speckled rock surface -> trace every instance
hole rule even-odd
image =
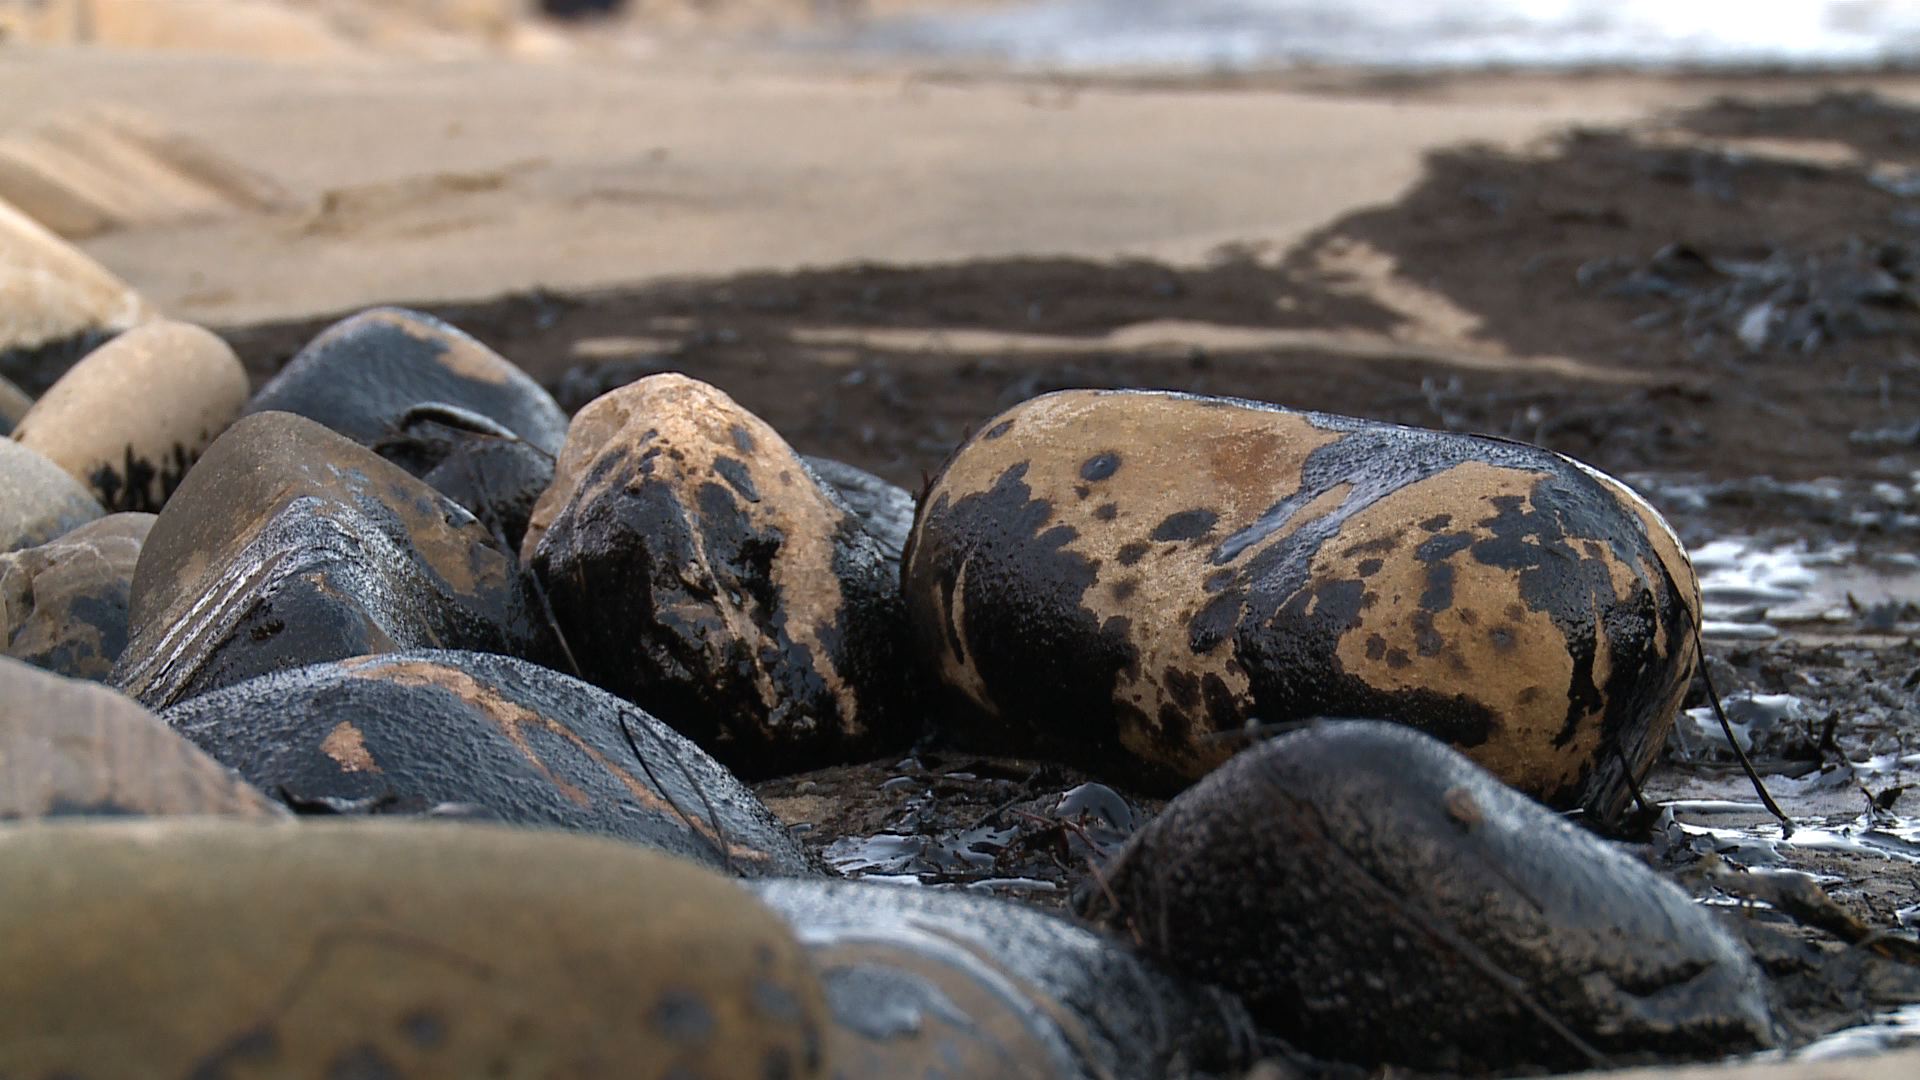
[[[285,811],[195,747],[130,698],[94,684],[61,677],[0,656],[0,820],[38,819],[63,816],[208,815],[279,818]]]
[[[61,675],[98,681],[107,680],[128,639],[129,599],[136,562],[155,515],[139,513],[113,514],[82,525],[47,544],[0,556],[0,647],[2,653]]]
[[[908,554],[904,588],[916,639],[952,693],[951,731],[979,745],[1024,745],[1170,791],[1201,776],[1242,746],[1248,720],[1274,725],[1321,715],[1377,717],[1407,723],[1453,743],[1510,783],[1554,805],[1612,818],[1630,797],[1626,766],[1642,775],[1662,746],[1693,668],[1700,594],[1685,553],[1663,521],[1626,487],[1566,458],[1525,444],[1282,409],[1250,402],[1141,391],[1064,391],[1029,400],[989,423],[951,458],[926,496]]]
[[[518,567],[471,514],[390,463],[314,422],[282,412],[245,417],[212,445],[155,522],[137,566],[132,594],[130,643],[114,674],[115,683],[154,709],[273,670],[405,648],[462,648],[542,658],[551,650],[545,623],[537,619]]]
[[[794,926],[821,975],[835,1022],[828,1046],[841,1074],[850,1077],[908,1077],[1151,1078],[1213,1073],[1249,1064],[1252,1032],[1244,1011],[1228,997],[1163,974],[1113,941],[1056,917],[992,897],[874,883],[767,881],[750,888]]]
[[[905,691],[898,592],[880,547],[846,506],[826,492],[780,435],[715,388],[683,376],[663,373],[640,380],[589,403],[573,420],[553,487],[540,499],[522,556],[547,589],[559,622],[588,679],[650,710],[744,776],[758,776],[850,759],[910,741],[917,718],[902,707]]]
[[[230,347],[213,333],[192,324],[158,320],[134,327],[91,352],[54,383],[19,424],[12,437],[68,470],[110,511],[158,511],[204,449],[238,416],[248,394],[248,376]]]
[[[55,463],[10,439],[0,439],[0,552],[10,552],[41,545],[85,523],[103,516],[105,511],[85,489]]]
[[[547,392],[513,364],[462,331],[430,315],[384,306],[351,316],[320,334],[255,396],[247,411],[284,411],[306,416],[372,449],[461,503],[517,546],[536,500],[553,478],[553,461],[566,437],[567,417]]]
[[[167,821],[0,829],[0,939],[8,942],[8,963],[0,966],[0,1073],[11,1076],[638,1077],[824,1075],[825,1006],[817,980],[791,931],[736,884],[690,864],[602,839],[465,824],[368,822],[284,825]]]
[[[1262,1026],[1314,1054],[1371,1067],[1390,1064],[1448,1072],[1618,1065],[1640,1058],[1711,1057],[1769,1045],[1777,1038],[1757,963],[1712,913],[1638,860],[1514,791],[1435,739],[1396,724],[1344,720],[1315,725],[1251,748],[1172,801],[1107,867],[1106,886],[1083,897],[1088,913],[1175,971],[1239,992]]]
[[[640,710],[577,679],[514,658],[476,653],[423,651],[363,657],[275,673],[195,697],[164,712],[166,722],[256,785],[307,812],[424,813],[438,809],[499,820],[607,834],[742,875],[803,875],[818,872],[798,844],[756,797],[696,746]]]

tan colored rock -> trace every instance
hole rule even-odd
[[[653,712],[744,777],[763,777],[905,745],[918,718],[904,708],[897,642],[903,636],[895,570],[859,519],[825,487],[777,432],[716,388],[679,374],[658,374],[632,383],[590,402],[571,422],[552,483],[536,505],[522,548],[523,561],[538,575],[585,678]]]
[[[0,375],[0,435],[10,435],[12,430],[31,408],[33,399],[12,382]]]
[[[0,375],[21,382],[29,391],[46,384],[34,382],[38,372],[63,369],[68,362],[104,340],[153,316],[152,310],[135,292],[83,253],[4,201],[0,201]]]
[[[823,1074],[827,1017],[822,989],[792,931],[748,893],[710,870],[610,841],[467,824],[360,821],[277,826],[203,820],[38,826],[0,831],[0,930],[9,954],[0,969],[0,1074],[18,1076],[559,1077],[809,1077]]]
[[[157,512],[203,450],[239,415],[250,391],[247,373],[232,349],[211,331],[189,324],[159,319],[131,329],[87,355],[42,396],[15,429],[14,438],[62,466],[92,491],[106,509]]]
[[[129,599],[134,569],[155,515],[124,512],[90,522],[46,544],[0,556],[0,652],[60,675],[105,682],[128,639]]]
[[[71,815],[227,815],[268,818],[284,817],[284,810],[173,731],[133,700],[103,687],[45,672],[16,660],[0,657],[0,821]]]
[[[0,438],[0,553],[41,545],[88,521],[101,517],[104,511],[83,487],[55,463],[10,439]]]

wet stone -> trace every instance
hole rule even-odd
[[[1250,1064],[1253,1031],[1244,1011],[1228,996],[1165,974],[1112,940],[1056,917],[1008,902],[949,891],[849,882],[766,881],[749,887],[796,929],[820,973],[835,1022],[827,1043],[841,1075],[849,1077],[914,1077],[1149,1078],[1220,1073]]]
[[[206,446],[237,417],[248,393],[247,373],[229,346],[211,332],[190,324],[161,320],[136,326],[94,350],[62,376],[35,404],[13,434],[19,442],[47,456],[88,488],[107,510],[158,511]]]
[[[129,598],[136,562],[155,515],[124,512],[89,522],[46,544],[0,556],[0,652],[61,675],[105,682],[127,642]]]
[[[0,436],[9,436],[34,403],[33,399],[12,382],[0,375]]]
[[[405,309],[386,307],[363,312],[334,325],[310,342],[249,404],[248,412],[276,410],[306,416],[370,448],[468,508],[488,527],[497,527],[511,544],[518,545],[535,502],[553,478],[554,458],[564,441],[568,418],[549,394],[516,366],[464,332],[434,317]]]
[[[1429,736],[1398,725],[1365,721],[1321,723],[1249,749],[1168,804],[1108,868],[1105,887],[1081,897],[1089,914],[1177,972],[1239,992],[1264,1028],[1311,1053],[1364,1065],[1457,1071],[1587,1068],[1654,1058],[1713,1057],[1772,1045],[1776,1037],[1758,966],[1713,914],[1627,852],[1566,822]]]
[[[804,875],[816,870],[787,830],[748,790],[696,746],[646,713],[577,679],[514,658],[476,653],[423,651],[362,657],[267,675],[195,697],[164,712],[167,723],[259,787],[307,813],[443,813],[606,834],[739,874]]]
[[[89,257],[6,202],[0,200],[0,377],[10,380],[29,393],[41,393],[87,351],[152,316],[144,300]]]
[[[104,510],[86,490],[54,462],[10,439],[0,439],[0,553],[38,546],[104,514]]]
[[[209,815],[273,818],[285,815],[282,809],[174,732],[139,704],[105,687],[48,673],[12,659],[0,657],[0,821],[31,820],[65,816]]]
[[[130,642],[114,673],[115,683],[154,709],[273,670],[408,648],[459,648],[545,659],[553,649],[549,632],[513,560],[468,512],[384,459],[309,420],[283,413],[266,413],[242,418],[209,448],[155,522],[136,568],[130,603]]]
[[[947,729],[972,745],[1027,748],[1167,792],[1199,778],[1245,744],[1248,723],[1281,724],[1321,715],[1364,715],[1406,723],[1452,743],[1510,783],[1558,808],[1582,807],[1602,820],[1617,815],[1665,742],[1693,667],[1700,593],[1684,551],[1659,515],[1622,484],[1565,457],[1514,442],[1171,393],[1070,391],[1040,396],[1009,411],[955,454],[929,490],[907,554],[903,586],[915,640],[948,690]]]
[[[854,513],[879,545],[896,578],[907,540],[912,528],[915,509],[914,499],[909,492],[869,472],[833,459],[808,456],[802,458],[818,479]]]
[[[546,587],[559,623],[589,680],[647,708],[737,771],[754,778],[840,761],[910,741],[902,667],[896,652],[902,631],[897,585],[879,545],[841,501],[827,493],[779,434],[714,388],[680,375],[655,375],[602,396],[575,416],[554,483],[536,509],[522,556]]]
[[[14,1076],[775,1077],[825,1076],[826,1009],[805,953],[777,917],[731,881],[690,863],[602,839],[474,824],[363,821],[282,825],[181,821],[41,826],[0,830],[0,939],[8,942],[8,963],[0,966],[0,1075]],[[649,1023],[662,1014],[698,1014],[700,1023]]]

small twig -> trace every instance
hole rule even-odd
[[[1783,825],[1783,840],[1792,837],[1796,826],[1770,794],[1746,752],[1741,746],[1726,715],[1712,682],[1703,642],[1697,624],[1694,629],[1698,659],[1697,669],[1705,686],[1709,701],[1728,742],[1765,808]]]

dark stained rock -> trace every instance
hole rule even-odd
[[[15,430],[13,438],[51,459],[88,488],[107,510],[157,512],[205,447],[238,416],[249,389],[247,373],[229,346],[209,331],[190,324],[159,320],[126,331],[87,355],[41,397]]]
[[[467,824],[373,821],[279,826],[183,820],[0,828],[0,941],[7,941],[7,963],[0,965],[0,1075],[15,1077],[528,1077],[633,1078],[822,1076],[828,1021],[820,986],[791,930],[734,882],[679,860],[597,838]]]
[[[68,816],[187,815],[229,815],[269,819],[284,816],[284,810],[178,735],[136,702],[105,687],[48,673],[12,659],[0,657],[0,821]]]
[[[92,259],[9,204],[0,199],[0,377],[16,383],[29,394],[42,392],[81,356],[120,332],[151,317],[152,313],[145,301]]]
[[[137,558],[155,519],[151,514],[123,512],[89,522],[41,546],[0,556],[0,652],[61,675],[105,682],[127,642],[129,597]]]
[[[467,511],[380,457],[309,420],[281,412],[245,416],[212,445],[155,522],[137,566],[131,598],[131,638],[113,677],[116,684],[154,709],[267,672],[330,660],[411,648],[460,648],[545,659],[551,649],[549,633],[512,558]]]
[[[545,586],[560,625],[589,680],[647,708],[743,775],[757,777],[840,761],[911,740],[897,640],[903,632],[897,588],[877,542],[839,500],[828,494],[779,434],[713,387],[676,374],[645,378],[595,400],[575,416],[554,484],[537,507],[521,555]]]
[[[553,478],[553,460],[564,440],[568,419],[549,394],[517,367],[456,327],[422,313],[391,307],[368,310],[340,322],[319,335],[256,395],[247,411],[285,411],[308,417],[374,450],[467,507],[489,527],[497,526],[512,544],[518,544],[535,501]]]
[[[304,811],[422,813],[446,806],[515,823],[603,833],[742,874],[809,874],[815,869],[787,829],[747,789],[697,747],[646,713],[577,679],[514,658],[476,653],[421,651],[356,658],[267,675],[192,698],[164,712],[167,723],[254,784]]]
[[[34,400],[4,376],[0,376],[0,436],[9,436],[20,421],[30,409]]]
[[[911,493],[873,474],[833,459],[807,456],[802,458],[814,473],[855,515],[875,539],[897,578],[904,549],[913,525],[915,503]]]
[[[55,463],[10,439],[0,438],[0,553],[36,547],[104,514],[104,510],[86,490]]]
[[[1640,1057],[1715,1057],[1772,1044],[1775,1034],[1757,964],[1713,914],[1623,850],[1568,823],[1432,738],[1403,726],[1363,720],[1321,723],[1249,749],[1169,803],[1107,869],[1105,888],[1086,894],[1088,912],[1177,972],[1238,991],[1264,1027],[1310,1052],[1363,1064],[1455,1071],[1585,1068]]]
[[[955,892],[853,882],[764,881],[749,887],[795,928],[820,974],[834,1021],[827,1046],[840,1075],[848,1077],[912,1077],[1139,1078],[1218,1074],[1250,1064],[1252,1028],[1243,1009],[1230,996],[1165,975],[1112,940],[1050,915],[1001,900]]]
[[[1290,410],[1251,402],[1154,392],[1065,391],[1033,399],[991,421],[950,459],[927,496],[908,552],[903,584],[915,639],[960,706],[948,716],[954,734],[978,744],[1027,746],[1168,791],[1194,780],[1245,745],[1248,723],[1280,724],[1320,715],[1360,715],[1406,723],[1452,743],[1510,783],[1558,808],[1581,806],[1602,820],[1616,816],[1664,743],[1695,663],[1699,587],[1683,549],[1659,516],[1625,486],[1565,457],[1519,443]]]

